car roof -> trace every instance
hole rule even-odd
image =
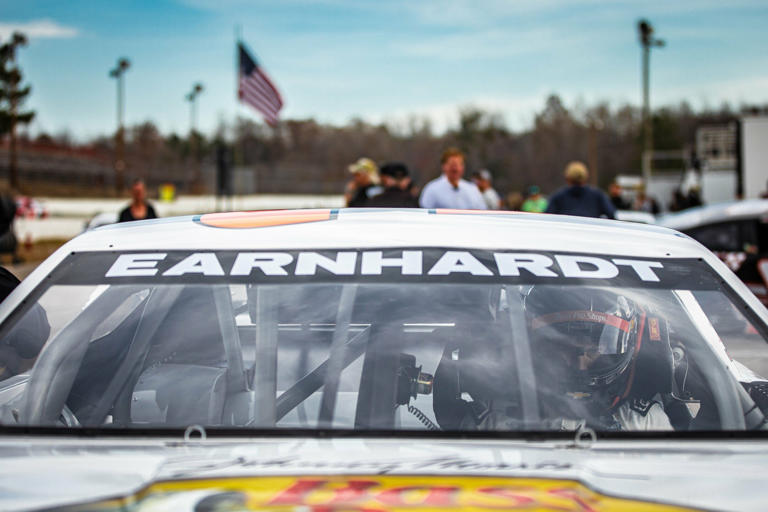
[[[721,203],[688,209],[678,213],[665,215],[658,220],[658,224],[678,230],[686,230],[701,226],[720,222],[759,218],[768,216],[768,199],[756,199]]]
[[[511,251],[533,251],[655,258],[696,258],[706,262],[768,323],[768,311],[740,280],[713,254],[698,242],[686,235],[665,227],[629,222],[559,215],[501,211],[401,209],[362,209],[281,210],[271,211],[220,213],[139,221],[105,226],[88,231],[69,241],[35,269],[0,305],[0,322],[70,254],[89,251],[120,252],[166,251],[267,250],[406,248],[452,248]]]
[[[151,220],[105,226],[80,235],[68,244],[68,250],[87,251],[180,250],[346,248],[399,247],[460,247],[473,249],[522,250],[535,250],[660,257],[697,257],[701,255],[701,246],[686,236],[666,228],[641,224],[581,217],[496,211],[401,209],[321,209],[222,213]]]

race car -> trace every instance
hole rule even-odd
[[[703,207],[689,209],[682,212],[665,216],[659,220],[659,224],[686,233],[717,254],[729,267],[752,291],[764,304],[768,305],[768,200],[760,199],[716,204]]]
[[[44,262],[0,304],[0,458],[0,509],[69,511],[378,510],[762,510],[768,501],[766,417],[768,413],[768,311],[720,260],[688,236],[660,226],[553,215],[459,210],[325,209],[207,214],[105,226],[80,234]]]

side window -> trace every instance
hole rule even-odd
[[[766,216],[760,219],[756,223],[756,229],[757,233],[756,235],[758,248],[760,254],[764,254],[768,253],[768,214]]]
[[[743,251],[752,256],[758,254],[759,250],[758,247],[758,220],[754,219],[741,221],[741,239]]]
[[[743,247],[740,224],[736,222],[727,222],[698,228],[688,231],[688,234],[709,249],[715,251],[744,251]]]

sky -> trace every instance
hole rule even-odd
[[[651,52],[651,100],[654,107],[686,100],[695,108],[768,102],[768,2],[743,0],[615,1],[579,0],[234,0],[36,1],[0,0],[0,41],[17,29],[27,34],[30,44],[19,51],[19,62],[32,91],[26,106],[38,112],[29,132],[70,133],[78,140],[113,133],[116,125],[116,81],[107,75],[120,56],[130,58],[131,66],[125,75],[127,125],[153,120],[164,133],[189,131],[190,111],[185,96],[197,81],[205,88],[198,101],[198,128],[206,134],[238,115],[260,121],[260,114],[236,102],[235,42],[237,30],[281,92],[286,104],[280,117],[343,124],[354,118],[404,125],[410,116],[428,117],[437,131],[455,126],[460,107],[474,106],[500,113],[511,130],[524,130],[550,94],[558,93],[568,106],[608,101],[613,105],[641,103],[640,50],[636,26],[641,17],[649,20],[666,46]]]

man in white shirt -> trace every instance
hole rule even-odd
[[[492,174],[486,169],[484,169],[473,173],[473,181],[482,195],[488,209],[493,210],[497,210],[501,209],[501,201],[500,197],[493,187],[492,184]]]
[[[442,176],[431,181],[423,188],[418,204],[423,208],[474,209],[487,209],[485,202],[476,185],[462,179],[464,172],[464,154],[456,148],[449,148],[443,154],[441,159],[442,171]]]

